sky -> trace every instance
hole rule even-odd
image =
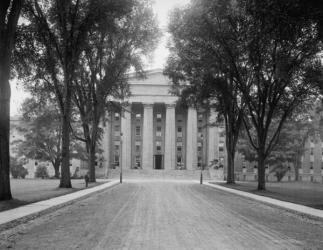
[[[158,46],[154,52],[152,57],[149,61],[149,65],[147,65],[147,69],[163,68],[166,62],[167,57],[169,53],[166,47],[168,38],[167,37],[167,31],[168,15],[171,10],[177,6],[181,6],[189,3],[191,0],[154,0],[153,7],[154,11],[157,16],[159,23],[159,25],[163,32],[163,35],[160,40]],[[21,105],[24,99],[28,97],[28,93],[25,93],[19,86],[19,82],[18,84],[14,79],[11,83],[11,88],[12,92],[11,99],[11,116],[19,115]]]

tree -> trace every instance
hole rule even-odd
[[[35,172],[35,178],[40,178],[45,179],[49,178],[49,176],[48,171],[46,166],[42,165],[38,165]]]
[[[247,18],[242,19],[241,26],[245,31],[244,45],[247,49],[245,56],[245,62],[249,69],[250,81],[239,83],[246,105],[247,114],[244,120],[245,127],[252,146],[257,151],[258,169],[258,190],[265,190],[265,160],[270,154],[278,140],[283,126],[287,119],[291,117],[296,108],[304,102],[315,95],[313,72],[318,71],[322,64],[316,59],[319,51],[319,41],[318,30],[311,20],[304,18],[304,14],[295,15],[295,11],[300,11],[291,1],[258,1],[250,0],[243,5],[242,11]],[[255,133],[248,132],[253,128]]]
[[[10,72],[12,52],[15,42],[15,38],[16,28],[23,2],[23,0],[2,0],[0,4],[0,200],[8,200],[12,198],[10,186],[10,161],[9,150],[10,142],[9,144],[10,124],[10,102],[11,94],[9,80],[10,76]]]
[[[132,66],[138,72],[142,73],[142,57],[147,55],[155,46],[159,35],[159,31],[151,7],[149,7],[149,2],[136,0],[132,2],[131,10],[118,22],[114,22],[112,26],[109,20],[103,21],[91,31],[86,45],[80,61],[80,66],[77,71],[77,76],[74,83],[75,89],[73,93],[73,99],[79,112],[83,130],[83,141],[85,142],[88,155],[88,164],[90,171],[90,182],[95,182],[95,161],[97,150],[97,145],[101,136],[102,132],[99,126],[100,122],[104,120],[104,115],[107,109],[111,109],[115,104],[109,100],[120,100],[124,98],[129,94],[127,82],[127,74]]]
[[[128,7],[131,2],[130,0],[114,1],[93,0],[89,1],[81,0],[76,1],[68,0],[42,1],[36,1],[28,0],[24,12],[24,16],[28,22],[21,29],[29,32],[24,32],[26,39],[21,40],[22,44],[17,52],[26,56],[22,58],[26,60],[20,64],[28,68],[24,72],[27,76],[31,74],[34,77],[28,83],[35,86],[42,86],[40,89],[50,91],[54,94],[60,110],[62,126],[62,159],[60,187],[70,188],[71,184],[69,167],[70,163],[70,141],[73,83],[75,80],[77,67],[79,62],[80,56],[88,40],[89,31],[97,24],[109,17],[112,22],[118,17],[128,12]]]
[[[301,159],[306,150],[305,144],[310,136],[315,136],[320,133],[319,129],[321,120],[320,116],[321,106],[317,101],[315,102],[311,101],[304,106],[298,108],[294,115],[284,123],[280,133],[279,139],[266,159],[265,164],[273,167],[270,171],[275,173],[279,182],[283,178],[285,174],[290,168],[290,165],[294,167],[296,182],[299,178],[299,170],[301,167]],[[245,159],[250,162],[257,161],[258,157],[257,153],[251,145],[245,130],[242,130],[238,145],[238,151],[244,155]],[[279,121],[275,120],[271,123],[275,124],[271,127],[276,128]],[[255,137],[255,132],[253,129],[251,132]],[[271,130],[268,134],[272,134]]]
[[[14,158],[11,158],[10,161],[11,167],[10,165],[10,170],[11,174],[14,179],[20,178],[25,179],[26,175],[28,175],[28,170],[23,167],[23,163]]]
[[[240,32],[238,31],[239,19],[234,13],[235,6],[233,1],[194,1],[188,8],[175,10],[172,15],[169,30],[172,36],[171,52],[165,72],[172,80],[177,94],[188,103],[192,103],[201,105],[209,109],[214,107],[224,119],[226,132],[227,164],[228,168],[227,177],[227,183],[234,183],[234,160],[239,133],[242,122],[244,105],[236,80],[245,77],[246,72],[244,65],[239,63],[243,54],[236,42],[241,36]],[[208,124],[213,127],[216,124]]]
[[[43,161],[49,161],[53,166],[55,173],[55,178],[60,178],[60,167],[62,159],[61,152],[62,131],[61,126],[59,110],[54,101],[49,99],[44,100],[38,99],[35,96],[25,100],[22,106],[22,115],[23,115],[20,126],[18,125],[17,130],[24,135],[23,139],[16,140],[12,142],[17,157],[26,161],[33,159]],[[81,159],[86,159],[83,157],[84,151],[73,137],[71,140],[71,157]]]

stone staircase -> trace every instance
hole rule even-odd
[[[201,171],[199,170],[156,170],[152,169],[148,170],[144,169],[125,169],[127,170],[123,170],[123,179],[158,179],[162,180],[163,179],[168,180],[166,179],[177,180],[175,179],[182,180],[200,180],[200,175]],[[118,179],[120,175],[120,169],[109,169],[107,178],[112,179]],[[203,173],[203,179],[208,180],[210,179],[210,175],[208,170],[204,170]]]

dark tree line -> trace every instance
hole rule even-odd
[[[227,182],[234,183],[234,157],[240,129],[243,124],[250,143],[257,155],[258,167],[258,190],[265,189],[265,163],[278,142],[283,127],[286,122],[295,113],[295,109],[314,97],[318,94],[317,86],[321,84],[322,67],[319,55],[322,43],[321,34],[322,8],[318,12],[311,3],[306,4],[302,1],[287,1],[269,0],[263,1],[249,0],[227,1],[221,0],[213,1],[209,0],[203,1],[197,0],[192,2],[190,6],[176,10],[169,26],[169,30],[172,36],[171,45],[171,53],[165,73],[172,79],[182,97],[189,101],[194,100],[204,104],[207,99],[210,107],[215,106],[224,118],[226,130],[226,144],[228,155],[228,171]]]
[[[10,141],[9,143],[10,123],[10,101],[11,93],[9,84],[12,55],[12,50],[14,49],[16,29],[21,9],[24,1],[22,0],[2,0],[0,3],[0,200],[7,200],[12,198],[10,187],[10,162],[9,149]]]
[[[91,181],[95,181],[94,160],[100,138],[100,130],[99,125],[104,121],[105,113],[111,103],[111,98],[119,99],[127,92],[127,74],[131,68],[138,72],[142,71],[143,63],[140,57],[149,55],[150,51],[155,47],[159,34],[157,24],[149,1],[133,0],[115,0],[111,1],[97,0],[57,0],[53,1],[45,0],[36,0],[14,1],[1,1],[0,8],[1,21],[0,48],[1,57],[0,68],[0,193],[0,199],[11,199],[9,172],[9,140],[10,88],[9,83],[10,71],[23,82],[25,88],[39,97],[53,100],[58,109],[60,127],[60,156],[58,160],[61,164],[60,187],[71,187],[70,175],[71,135],[85,142],[89,161]],[[71,122],[79,118],[83,132],[83,137],[76,133]],[[21,23],[17,26],[20,11],[23,18]]]

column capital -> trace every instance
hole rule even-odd
[[[143,107],[146,108],[153,108],[153,105],[155,104],[151,103],[143,103]]]
[[[167,109],[171,109],[176,107],[176,104],[174,103],[166,103],[165,105]]]
[[[193,106],[188,106],[188,110],[196,110],[197,112],[197,108]]]

